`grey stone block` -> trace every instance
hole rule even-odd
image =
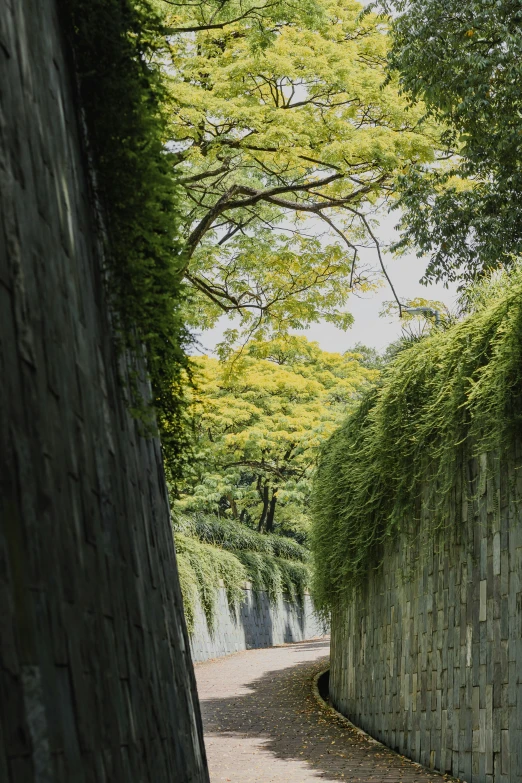
[[[382,568],[369,574],[364,588],[346,610],[333,611],[330,689],[333,703],[369,733],[383,741],[394,735],[398,750],[413,759],[473,783],[522,783],[522,513],[522,444],[500,458],[496,453],[469,460],[469,473],[457,490],[461,493],[448,504],[447,523],[432,541],[429,504],[422,508],[420,524],[399,536],[395,546],[385,553]],[[412,566],[412,579],[406,582],[397,578],[416,541],[421,543]],[[400,620],[391,625],[392,607],[400,607]],[[365,630],[364,658],[361,653],[363,626]],[[337,660],[343,661],[342,678]]]
[[[196,607],[195,625],[190,644],[193,661],[198,662],[227,655],[241,650],[268,647],[280,644],[303,641],[321,636],[328,632],[328,628],[316,614],[310,596],[306,594],[303,606],[280,597],[273,603],[265,592],[256,594],[246,586],[244,592],[245,597],[237,614],[230,610],[227,600],[225,590],[222,586],[219,590],[214,628],[209,629],[201,606]]]
[[[142,436],[122,400],[126,358],[118,353],[102,278],[103,259],[84,147],[79,134],[78,101],[57,0],[3,0],[0,4],[0,661],[0,779],[2,783],[136,781],[208,783],[198,702],[188,648],[159,442]]]

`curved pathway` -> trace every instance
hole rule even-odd
[[[330,713],[320,708],[311,691],[312,676],[327,666],[330,641],[322,639],[279,647],[247,651],[195,665],[205,731],[205,741],[212,783],[332,783],[336,781],[356,781],[360,783],[441,783],[444,777],[426,771],[416,765],[370,741]]]

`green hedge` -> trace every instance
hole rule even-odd
[[[244,597],[243,586],[246,581],[251,583],[254,594],[265,592],[273,603],[281,596],[301,605],[311,580],[307,550],[295,542],[276,535],[262,535],[239,523],[209,518],[190,518],[176,522],[174,531],[180,580],[184,601],[186,619],[189,632],[193,632],[197,604],[201,603],[210,631],[214,629],[216,605],[220,580],[224,583],[230,609],[235,613]]]
[[[212,630],[214,626],[215,611],[220,580],[224,583],[230,608],[235,612],[243,598],[243,585],[247,577],[247,571],[241,562],[231,553],[201,542],[194,538],[178,533],[175,535],[178,568],[184,603],[185,615],[189,632],[193,633],[196,607],[199,601],[204,611],[208,626]]]
[[[221,547],[231,551],[248,550],[293,560],[305,562],[309,559],[309,551],[297,542],[289,538],[275,534],[268,534],[260,533],[239,522],[228,519],[224,520],[213,516],[194,515],[181,518],[177,521],[176,526],[180,531],[195,536],[201,540]]]
[[[505,446],[522,433],[522,273],[518,270],[509,277],[500,275],[484,282],[473,294],[473,310],[469,316],[446,331],[438,331],[401,351],[384,371],[378,384],[323,448],[314,486],[311,543],[314,567],[313,596],[319,609],[327,611],[335,604],[350,597],[370,568],[379,565],[385,541],[410,524],[420,497],[421,487],[431,487],[431,503],[435,526],[444,520],[445,504],[458,479],[458,466],[464,450],[476,454]]]

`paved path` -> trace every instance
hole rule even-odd
[[[311,692],[311,679],[314,674],[327,666],[329,641],[319,640],[280,647],[248,651],[196,665],[196,673],[205,729],[205,741],[212,783],[331,783],[335,781],[370,783],[441,783],[442,777],[425,771],[408,761],[370,742],[334,716],[320,708]]]

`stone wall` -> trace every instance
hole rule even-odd
[[[435,532],[426,501],[422,503],[420,526],[388,544],[381,570],[370,573],[360,594],[347,610],[333,613],[330,691],[334,705],[357,725],[387,745],[423,764],[473,783],[520,783],[522,776],[522,452],[501,460],[484,455],[463,465],[458,487],[452,498],[444,527]]]
[[[2,0],[0,7],[0,780],[4,783],[182,783],[205,783],[207,776],[199,711],[183,615],[158,441],[141,437],[124,404],[101,276],[101,256],[78,132],[77,114],[55,0]]]
[[[219,591],[214,628],[210,633],[201,605],[197,608],[194,631],[190,641],[193,660],[197,662],[227,655],[241,650],[266,647],[292,642],[302,641],[324,635],[327,629],[315,613],[310,596],[306,594],[303,606],[278,598],[277,602],[271,603],[266,593],[255,594],[249,587],[244,587],[245,599],[236,616],[229,608],[225,590],[222,586]]]

